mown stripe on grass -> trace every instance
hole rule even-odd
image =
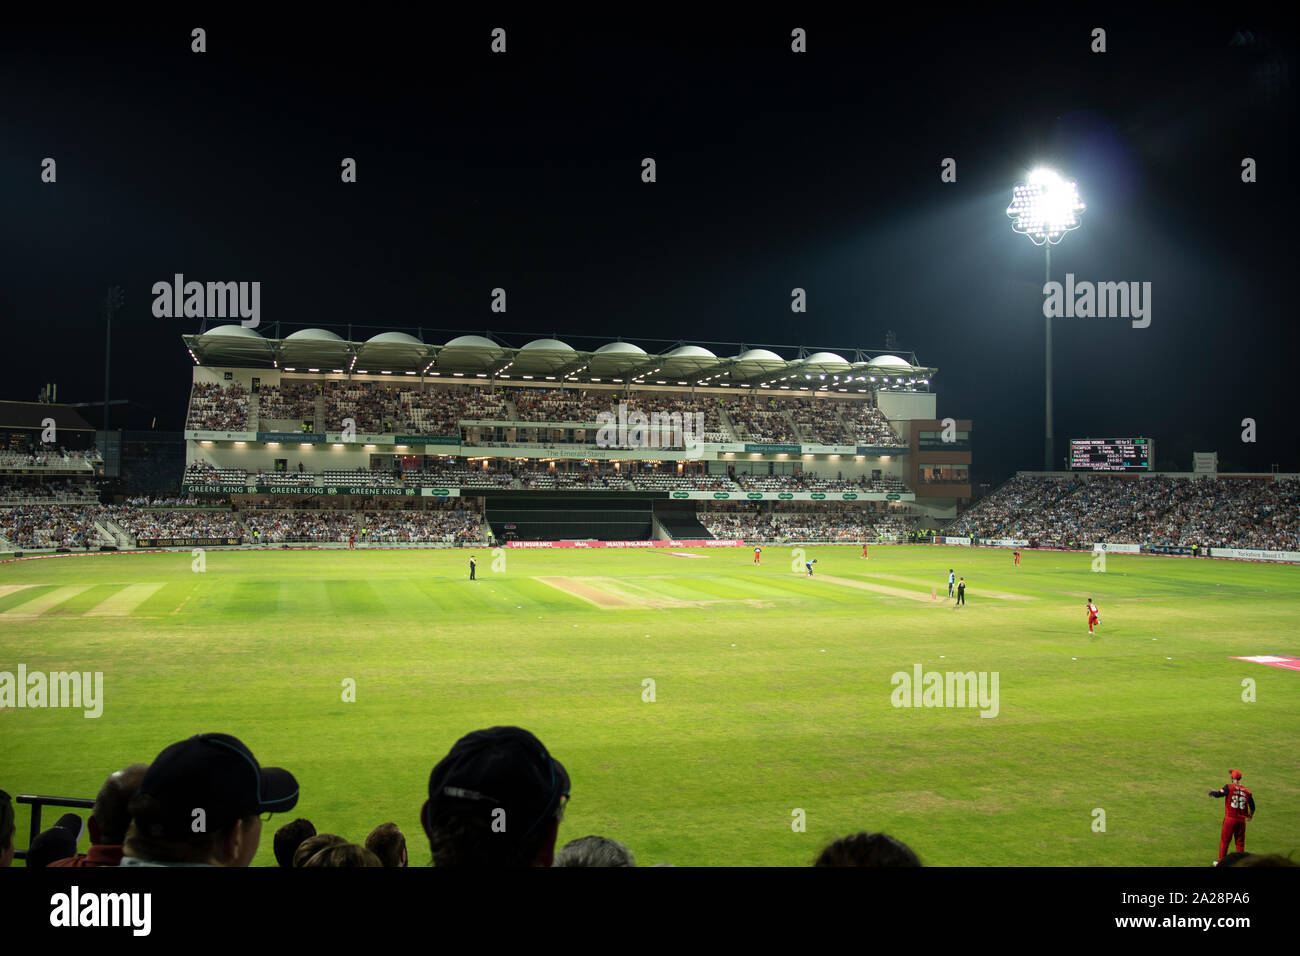
[[[130,584],[104,599],[84,613],[89,617],[127,617],[145,601],[165,585],[160,582]]]
[[[11,618],[25,618],[43,615],[64,602],[89,589],[90,585],[78,585],[61,587],[46,591],[1,613],[0,617]]]
[[[279,604],[280,584],[278,580],[251,579],[237,582],[228,592],[222,610],[222,617],[238,616],[251,618],[271,616],[279,613]]]
[[[21,585],[15,586],[14,590],[0,596],[0,614],[28,601],[41,594],[48,592],[58,586],[51,584],[38,584],[34,585]]]
[[[336,614],[372,616],[385,610],[385,603],[372,585],[364,581],[344,579],[323,579],[323,583],[327,601]]]
[[[421,603],[416,605],[430,612],[452,612],[463,607],[463,603],[448,589],[446,578],[420,577],[406,579],[407,583],[418,596]]]
[[[63,617],[81,615],[101,601],[122,589],[123,585],[119,584],[106,584],[91,586],[80,594],[65,601],[50,613]]]

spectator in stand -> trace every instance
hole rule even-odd
[[[631,851],[622,843],[608,838],[594,835],[571,840],[555,854],[554,867],[636,867],[635,858]]]
[[[15,813],[11,796],[6,792],[0,789],[0,868],[6,868],[11,866],[15,851],[14,838],[16,826]]]
[[[274,853],[278,867],[291,868],[294,864],[294,857],[300,846],[307,840],[316,836],[316,830],[311,822],[303,818],[298,818],[279,828],[274,835],[273,844]]]
[[[262,829],[262,813],[287,812],[296,805],[300,791],[296,780],[286,769],[261,767],[245,744],[226,734],[202,734],[164,748],[150,766],[130,804],[132,819],[126,838],[121,866],[248,866],[257,851]],[[195,833],[195,808],[202,808],[205,830]]]
[[[303,841],[295,851],[292,862],[293,867],[297,868],[302,867],[319,852],[332,846],[339,845],[345,845],[349,842],[343,837],[333,834],[318,834]]]
[[[364,847],[344,842],[328,846],[318,851],[300,865],[304,868],[348,868],[369,867],[380,868],[384,865],[374,853]]]
[[[395,823],[390,822],[379,825],[368,836],[365,842],[365,848],[375,854],[385,867],[407,867],[408,862],[405,836]]]
[[[493,727],[463,736],[431,771],[428,799],[421,810],[421,819],[430,842],[435,867],[547,867],[552,866],[558,829],[570,791],[569,775],[534,735],[518,727]],[[503,819],[506,830],[497,829]]]
[[[1170,478],[1155,476],[1138,480],[1101,476],[1053,479],[1024,475],[1015,477],[971,508],[947,532],[958,536],[1022,538],[1050,544],[1087,544],[1103,541],[1163,546],[1255,548],[1269,550],[1296,550],[1300,541],[1300,482],[1294,479],[1242,478]]]
[[[197,430],[244,431],[247,425],[249,391],[242,386],[234,384],[227,387],[221,383],[194,383],[186,427]]]
[[[817,867],[921,867],[922,863],[914,852],[904,844],[894,838],[882,833],[871,833],[863,831],[834,841],[823,851],[813,865]]]
[[[133,764],[110,775],[101,788],[96,798],[87,826],[91,845],[86,854],[72,855],[49,864],[55,867],[119,867],[123,852],[123,845],[130,822],[129,804],[137,792],[148,768],[146,764]]]
[[[54,825],[33,838],[27,852],[25,863],[28,868],[45,868],[56,862],[76,855],[77,843],[84,828],[82,819],[76,813],[66,813]]]

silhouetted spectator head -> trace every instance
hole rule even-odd
[[[921,867],[921,862],[915,853],[903,843],[883,833],[860,832],[834,841],[825,849],[813,865],[819,867]]]
[[[124,843],[131,819],[129,803],[138,791],[148,769],[147,764],[133,764],[110,775],[99,791],[88,823],[88,831],[91,844],[116,846]]]
[[[123,845],[131,819],[129,811],[130,802],[136,794],[148,768],[146,764],[134,764],[110,775],[100,789],[87,822],[87,829],[91,845],[86,854],[67,856],[48,865],[59,867],[119,867],[123,854]]]
[[[1218,866],[1221,868],[1239,865],[1253,854],[1244,852],[1233,852],[1226,855],[1219,861]]]
[[[305,840],[316,835],[315,827],[309,820],[298,818],[277,829],[273,839],[273,849],[278,866],[287,868],[292,867],[296,851]]]
[[[15,812],[11,796],[6,792],[0,789],[0,867],[7,867],[11,865],[14,853]]]
[[[555,855],[554,867],[636,867],[635,856],[624,844],[608,838],[593,835],[573,840],[563,846]]]
[[[322,850],[334,846],[348,843],[347,839],[334,834],[317,834],[302,841],[295,851],[292,860],[292,867],[303,867],[307,861]]]
[[[76,814],[70,813],[62,815],[54,826],[42,832],[32,839],[26,858],[27,868],[43,868],[56,861],[75,856],[77,844],[83,829],[82,819]]]
[[[1245,858],[1237,863],[1235,867],[1295,867],[1300,865],[1288,857],[1277,854],[1244,854]]]
[[[343,868],[366,867],[383,868],[383,863],[373,852],[359,845],[343,842],[328,846],[318,851],[300,865],[304,868]]]
[[[130,806],[132,820],[124,846],[123,865],[152,865],[201,864],[217,866],[248,866],[256,853],[261,836],[262,814],[291,811],[298,801],[299,787],[291,773],[279,768],[261,767],[244,743],[226,734],[202,734],[174,744],[162,751],[149,767]]]
[[[558,829],[571,788],[568,773],[532,733],[517,727],[495,727],[470,733],[459,740],[431,772],[428,798],[420,814],[430,844],[435,867],[475,867],[552,866]]]
[[[365,842],[365,847],[377,856],[385,867],[406,867],[408,862],[405,836],[395,823],[390,822],[379,825],[370,833]]]

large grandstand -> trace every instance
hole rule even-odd
[[[579,348],[551,337],[514,344],[489,335],[455,335],[436,345],[402,332],[382,332],[359,342],[316,327],[277,338],[227,324],[183,339],[195,366],[185,430],[187,452],[181,494],[229,500],[238,515],[270,507],[305,516],[323,508],[363,512],[371,499],[401,499],[412,514],[458,500],[457,513],[481,516],[477,530],[464,519],[454,532],[413,533],[412,541],[672,540],[682,535],[707,540],[726,527],[742,527],[761,540],[893,540],[916,526],[952,518],[969,494],[970,422],[955,422],[947,441],[940,441],[932,369],[911,356],[851,349],[845,354],[801,348],[784,357],[770,348],[673,343],[667,348],[616,341]],[[287,516],[288,540],[339,539],[343,526]],[[242,519],[243,531],[263,540],[262,520]],[[743,502],[746,515],[717,516],[722,505]]]
[[[498,337],[458,334],[435,346],[402,332],[383,332],[358,342],[318,327],[275,338],[229,324],[182,338],[195,366],[185,415],[185,471],[164,487],[139,488],[99,505],[89,485],[56,485],[44,469],[47,450],[34,433],[12,434],[6,463],[12,490],[0,519],[0,546],[10,550],[210,544],[329,543],[454,545],[575,540],[708,540],[721,535],[768,541],[899,540],[911,530],[953,518],[969,494],[970,422],[953,422],[943,442],[932,382],[937,371],[909,355],[863,351],[787,350],[731,345],[717,351],[700,344],[611,342],[580,349],[553,338],[511,344]]]
[[[0,450],[0,549],[11,551],[210,545],[327,544],[455,546],[576,541],[704,541],[793,542],[924,541],[1078,548],[1100,544],[1160,553],[1208,554],[1212,548],[1298,552],[1296,478],[1283,475],[1021,473],[971,506],[971,421],[937,418],[936,370],[909,354],[796,350],[787,358],[768,348],[729,345],[719,354],[701,344],[675,343],[656,352],[622,340],[581,350],[551,337],[513,345],[498,337],[459,334],[436,346],[401,332],[380,333],[359,342],[316,327],[275,338],[227,324],[182,339],[194,363],[186,415],[184,471],[162,485],[110,497],[97,485],[103,466],[94,431],[68,406],[2,402],[6,447]],[[40,425],[56,416],[62,443],[42,442]]]

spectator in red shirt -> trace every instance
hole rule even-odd
[[[87,827],[91,843],[87,853],[64,858],[49,864],[54,867],[119,867],[122,856],[122,845],[131,819],[128,808],[131,799],[137,792],[148,766],[144,764],[133,764],[110,775],[98,793]]]

